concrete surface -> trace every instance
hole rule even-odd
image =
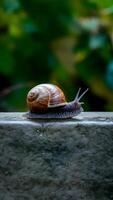
[[[102,113],[84,112],[77,117],[69,120],[42,120],[34,121],[28,120],[24,117],[24,113],[0,113],[0,200],[109,200],[113,199],[113,113]]]

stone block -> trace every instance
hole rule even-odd
[[[113,113],[101,113],[85,112],[70,120],[33,120],[35,121],[28,120],[22,115],[25,113],[0,113],[0,200],[109,200],[113,199]]]

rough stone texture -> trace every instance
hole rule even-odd
[[[113,113],[83,113],[76,118],[69,120],[42,120],[34,121],[26,120],[22,113],[0,113],[0,200],[113,200]]]

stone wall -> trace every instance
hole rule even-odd
[[[113,113],[86,113],[84,112],[76,118],[69,120],[45,120],[31,121],[24,118],[23,113],[0,113],[0,200],[109,200],[113,199]]]

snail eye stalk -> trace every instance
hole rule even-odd
[[[79,89],[76,96],[74,101],[79,102],[82,98],[87,92],[89,89],[90,88],[88,88],[79,96],[81,89],[80,87]]]

